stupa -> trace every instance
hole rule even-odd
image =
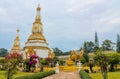
[[[36,17],[34,23],[33,21],[32,32],[28,38],[27,42],[25,44],[24,51],[25,57],[26,59],[30,57],[30,56],[34,54],[38,55],[38,56],[43,58],[50,57],[50,54],[53,55],[49,47],[48,48],[48,44],[43,34],[43,29],[41,19],[40,13],[41,9],[39,4],[36,10],[37,10],[37,12]]]
[[[14,40],[13,46],[10,52],[16,52],[21,53],[22,49],[21,50],[20,44],[19,31],[21,30],[17,29],[17,34]]]

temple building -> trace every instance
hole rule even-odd
[[[26,44],[25,42],[25,47],[23,48],[24,52],[25,56],[24,54],[26,60],[28,58],[32,55],[35,54],[39,56],[40,57],[44,58],[49,57],[53,58],[55,56],[53,52],[52,54],[50,47],[49,49],[48,44],[43,34],[43,29],[41,19],[40,13],[41,9],[39,4],[36,10],[37,10],[37,12],[36,17],[34,23],[33,21],[32,32],[28,38]]]
[[[13,46],[10,52],[21,52],[22,50],[20,46],[20,43],[19,32],[21,30],[17,29],[17,34],[14,40]]]

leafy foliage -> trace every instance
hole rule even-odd
[[[109,58],[104,52],[102,49],[98,49],[100,50],[97,50],[97,52],[95,52],[94,60],[97,62],[97,65],[98,63],[101,69],[101,71],[103,78],[104,79],[108,79],[107,71],[108,73],[107,69],[109,60]]]
[[[111,51],[109,50],[113,50],[113,45],[112,47],[113,43],[111,40],[106,39],[106,41],[105,39],[102,44],[102,48],[105,52],[105,50]]]
[[[7,62],[7,67],[8,65],[7,70],[6,74],[7,78],[8,79],[12,79],[12,76],[16,73],[18,62],[19,64],[22,60],[22,54],[21,54],[17,52],[10,52],[5,58]]]
[[[29,57],[31,58],[25,61],[26,67],[26,71],[31,71],[31,67],[33,72],[35,68],[35,64],[41,59],[36,55],[32,55]]]
[[[114,65],[119,64],[120,60],[120,54],[118,53],[112,53],[108,55],[110,59],[109,63],[110,65],[110,71],[114,71]]]
[[[1,48],[0,51],[0,57],[4,57],[8,55],[8,50],[4,48]]]
[[[86,41],[88,42],[84,42],[84,47],[83,48],[86,53],[89,53],[94,51],[94,46],[95,46],[93,42],[91,41]]]
[[[82,64],[86,63],[86,60],[83,56],[80,60]]]
[[[81,78],[82,79],[92,79],[88,74],[88,73],[83,70],[80,70],[79,74]]]
[[[98,39],[97,32],[95,32],[95,48],[99,48],[99,43]]]
[[[55,53],[55,56],[61,56],[63,54],[62,50],[61,50],[58,48],[53,48],[53,52]]]
[[[120,37],[118,33],[117,38],[116,50],[119,54],[120,52]]]
[[[0,66],[1,64],[0,70],[6,70],[7,66],[6,61],[5,59],[0,59]]]

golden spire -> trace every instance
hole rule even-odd
[[[17,28],[17,37],[19,37],[19,32],[20,32],[19,28]]]
[[[36,22],[40,22],[41,18],[40,16],[40,12],[41,8],[40,9],[40,4],[38,4],[38,6],[36,10],[37,10],[36,19],[35,18]]]
[[[41,23],[40,10],[41,12],[40,4],[38,4],[38,6],[36,10],[37,10],[36,19],[35,17],[35,22],[33,24],[32,29],[32,33],[29,37],[28,40],[42,40],[46,42],[46,40],[43,34],[42,21]]]
[[[21,30],[17,29],[17,34],[13,44],[13,46],[11,50],[12,51],[16,51],[21,52],[20,42],[19,35],[19,31]]]

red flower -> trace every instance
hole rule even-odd
[[[21,54],[17,52],[11,52],[4,58],[7,59],[14,59],[12,58],[17,59],[22,59],[23,58],[22,54]]]

